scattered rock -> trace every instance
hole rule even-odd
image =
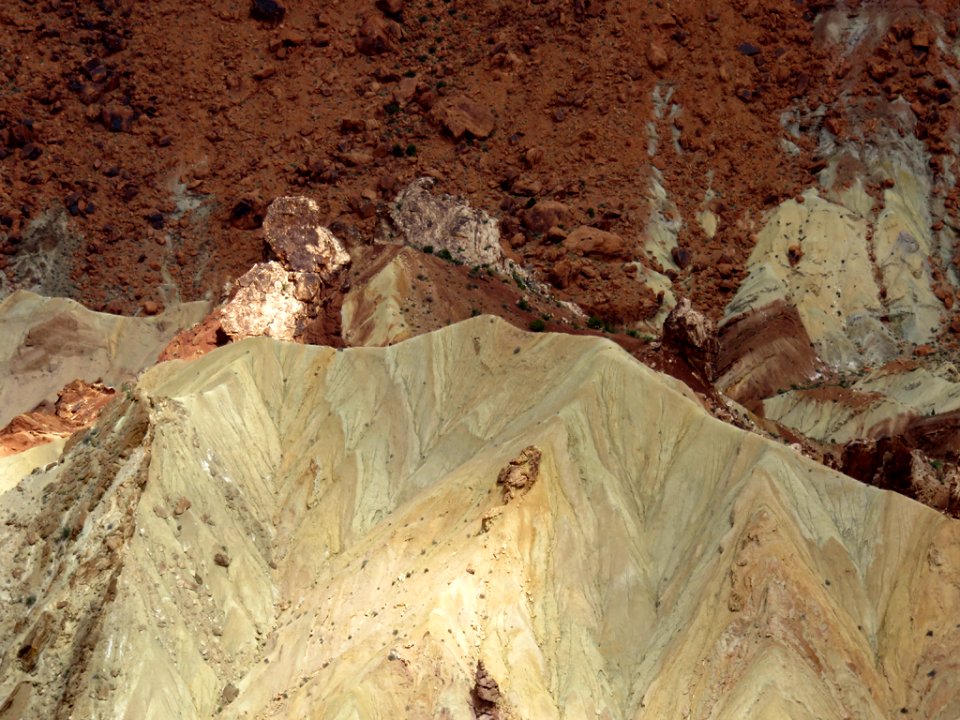
[[[239,689],[232,683],[228,683],[222,690],[220,698],[222,704],[227,705],[233,702],[239,695]]]
[[[128,132],[130,129],[135,118],[134,110],[128,106],[115,104],[111,104],[103,108],[100,114],[100,119],[105,128],[113,132]]]
[[[377,0],[376,6],[382,11],[392,17],[398,17],[402,14],[405,4],[404,0]]]
[[[177,500],[174,505],[173,512],[175,516],[179,516],[186,512],[190,508],[192,504],[188,498],[181,496]]]
[[[225,568],[229,567],[231,561],[228,555],[222,552],[217,552],[214,556],[213,560],[216,565]]]
[[[498,684],[495,680],[487,671],[482,661],[478,659],[475,675],[475,684],[471,692],[472,707],[476,720],[500,720],[501,716],[498,706],[502,698]]]
[[[444,100],[434,107],[433,116],[450,134],[456,141],[468,134],[479,139],[487,138],[493,133],[496,123],[495,117],[489,108],[464,96],[460,96]]]

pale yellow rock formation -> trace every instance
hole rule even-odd
[[[35,469],[57,461],[62,451],[65,441],[61,437],[50,442],[39,445],[15,454],[0,457],[0,495],[15,486],[25,476]]]
[[[415,284],[415,255],[418,251],[405,247],[370,280],[352,289],[345,297],[341,308],[342,336],[348,346],[381,346],[391,344],[411,337],[415,334],[413,319],[408,316],[411,306],[404,302],[411,298]]]
[[[898,353],[896,338],[879,318],[885,313],[867,244],[867,221],[850,210],[821,198],[815,192],[808,192],[802,204],[792,199],[781,204],[770,216],[758,236],[748,264],[749,273],[726,310],[725,320],[781,299],[796,306],[804,325],[821,358],[832,366],[847,369],[867,362],[875,364],[891,358]],[[798,246],[803,253],[796,265],[790,262],[789,249]]]
[[[763,404],[765,416],[816,440],[843,443],[859,438],[875,438],[899,433],[915,418],[941,414],[960,410],[960,383],[919,367],[909,370],[883,369],[869,373],[846,389],[792,390],[766,399]],[[944,374],[956,372],[952,365],[941,369]]]
[[[132,398],[121,397],[86,438],[76,440],[61,463],[0,496],[0,548],[4,601],[0,606],[0,703],[10,700],[0,717],[195,718],[469,718],[478,660],[499,689],[503,718],[892,718],[906,707],[913,717],[952,719],[960,715],[960,691],[954,679],[960,634],[960,524],[910,500],[861,485],[783,447],[710,418],[686,387],[641,365],[612,343],[594,338],[523,333],[494,318],[482,317],[390,347],[336,350],[255,339],[229,345],[190,363],[168,362],[146,373]],[[514,478],[521,491],[505,494],[498,478]]]
[[[201,302],[189,303],[173,307],[156,317],[125,317],[90,311],[77,303],[63,298],[47,298],[25,291],[16,291],[0,303],[0,428],[5,427],[14,416],[31,410],[44,401],[55,401],[58,390],[77,378],[90,382],[100,379],[108,385],[117,386],[153,363],[171,338],[180,330],[199,322],[208,310],[208,303]]]

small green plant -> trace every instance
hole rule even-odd
[[[587,327],[596,330],[600,330],[604,328],[604,323],[599,317],[595,316],[591,316],[587,322]]]
[[[427,254],[431,254],[435,251],[432,245],[427,245],[423,247],[423,252]]]
[[[36,595],[33,594],[29,594],[25,600],[25,604],[29,607],[33,606],[35,603],[37,599]]]
[[[476,317],[480,315],[481,313],[480,309],[473,307],[475,308],[471,308],[471,317]]]
[[[72,534],[72,530],[67,525],[61,528],[59,535],[59,541],[63,542],[69,539]]]
[[[626,333],[629,337],[634,338],[639,338],[639,332],[635,329],[631,329],[626,332]]]
[[[417,155],[417,148],[415,144],[411,143],[405,148],[405,153],[408,157],[412,157]]]
[[[534,332],[543,332],[546,328],[546,323],[542,319],[538,318],[531,321],[529,325],[529,329]]]
[[[529,312],[532,309],[528,302],[523,298],[518,300],[517,305],[519,309],[525,312]]]
[[[391,154],[395,157],[402,157],[404,153],[403,147],[397,143],[392,146],[391,150]]]
[[[450,252],[447,248],[443,248],[436,252],[436,256],[444,260],[451,261],[453,260],[452,254]]]
[[[385,112],[389,115],[394,115],[398,113],[400,109],[399,103],[394,102],[389,102],[384,108]]]

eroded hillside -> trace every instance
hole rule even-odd
[[[111,405],[93,430],[72,440],[62,460],[1,495],[4,566],[12,570],[3,606],[2,717],[481,717],[870,717],[955,717],[960,701],[952,676],[956,658],[960,525],[914,502],[840,476],[784,447],[712,419],[684,386],[643,367],[609,341],[521,332],[492,317],[481,317],[386,349],[333,350],[254,338],[213,352],[196,361],[161,364]]]

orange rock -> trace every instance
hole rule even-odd
[[[443,125],[454,139],[458,140],[468,133],[474,137],[481,139],[488,137],[493,133],[496,123],[495,117],[489,108],[464,96],[460,96],[440,103],[433,110],[434,118]]]
[[[664,47],[659,43],[655,41],[651,41],[648,45],[646,55],[648,64],[653,70],[658,70],[666,66],[670,60]]]
[[[628,257],[627,245],[623,238],[616,234],[588,226],[580,226],[571,232],[563,242],[563,246],[568,250],[583,255],[595,255],[612,258],[624,258]]]

